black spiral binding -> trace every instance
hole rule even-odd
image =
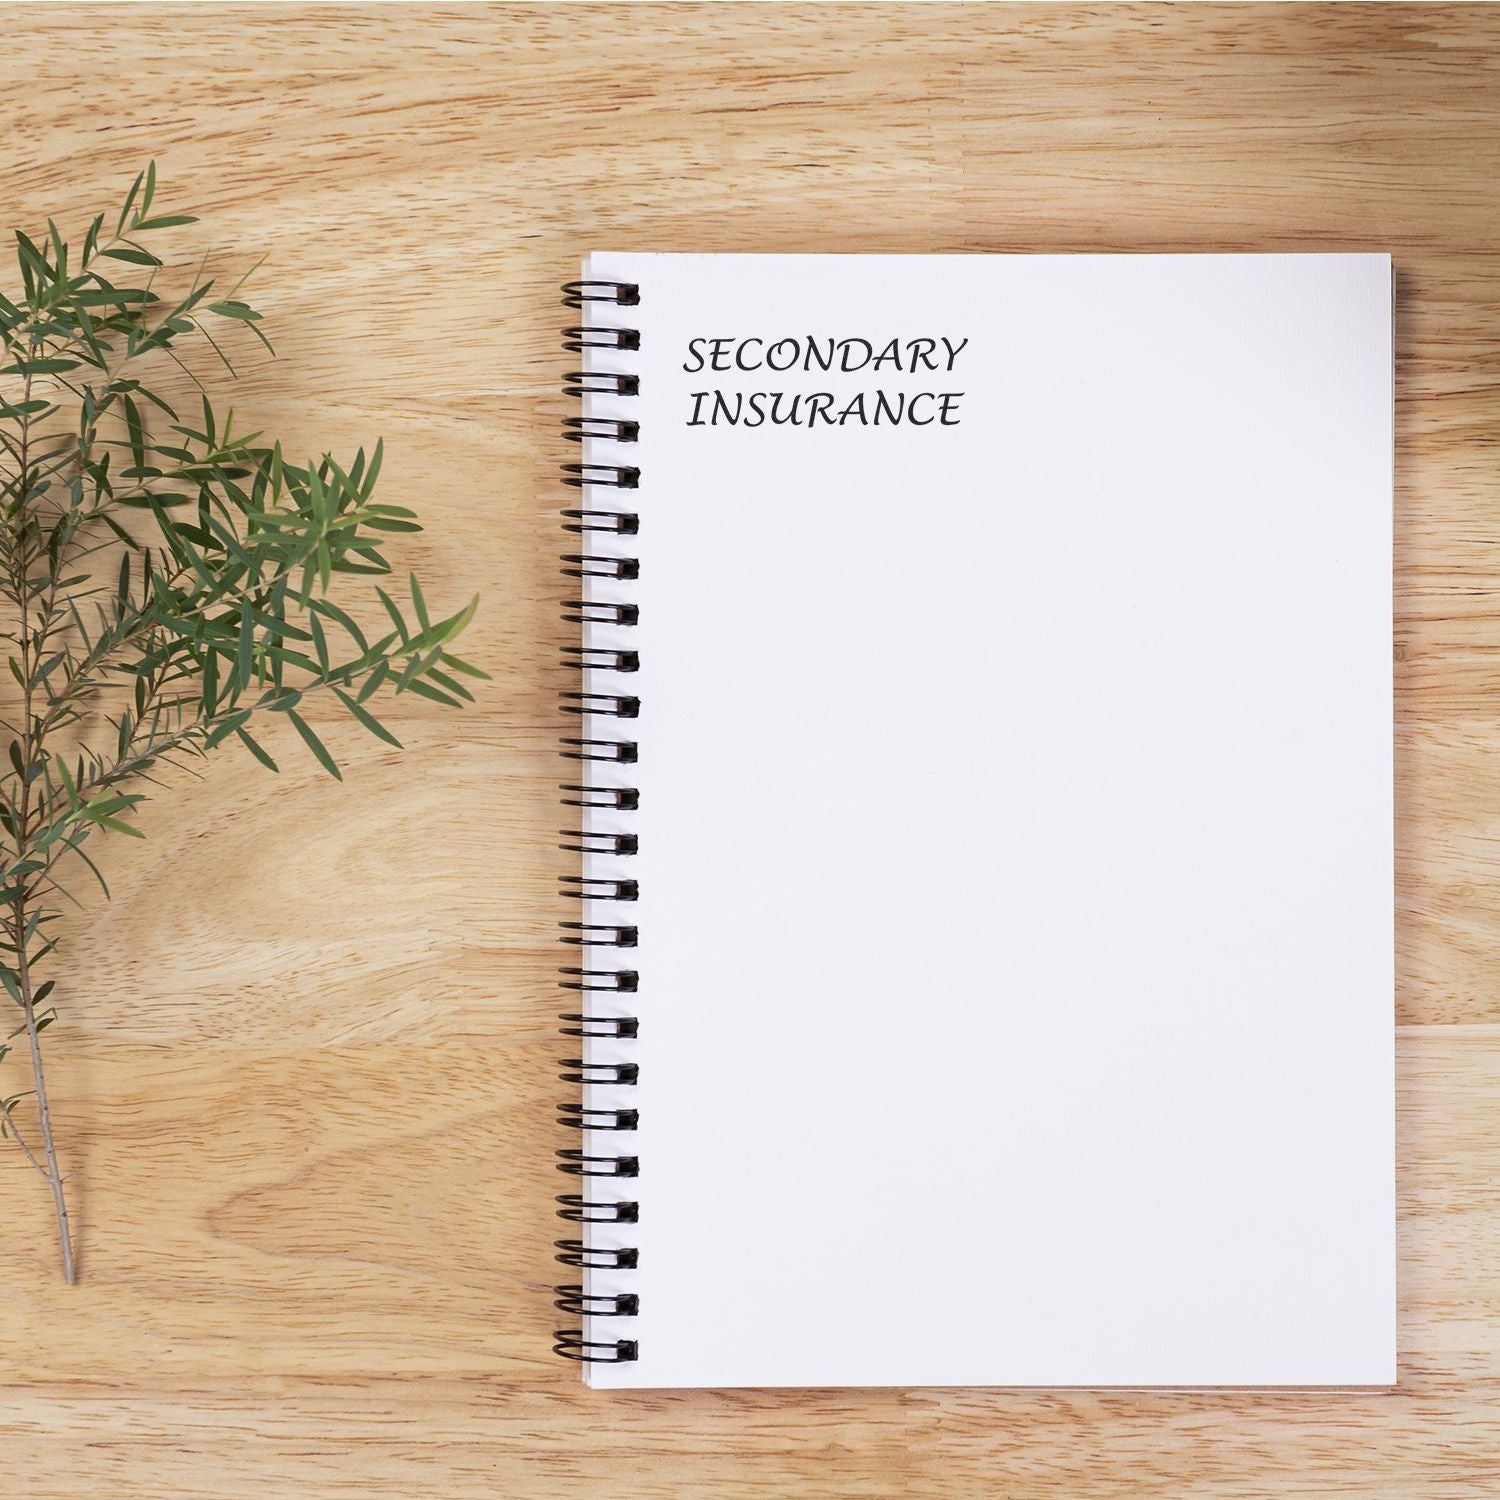
[[[578,904],[579,917],[559,923],[569,960],[560,968],[560,987],[579,996],[580,1009],[561,1014],[561,1030],[584,1054],[564,1058],[560,1078],[582,1096],[559,1104],[557,1122],[583,1135],[583,1145],[557,1151],[558,1169],[574,1179],[629,1179],[639,1176],[639,1158],[591,1143],[593,1133],[629,1134],[637,1129],[638,1115],[615,1091],[637,1085],[638,1065],[628,1061],[596,1061],[587,1054],[589,1041],[629,1042],[638,1036],[639,1018],[621,1011],[617,997],[636,992],[640,977],[628,954],[640,940],[627,908],[640,894],[636,880],[590,872],[562,877],[561,896]],[[561,711],[578,719],[580,733],[561,738],[561,756],[581,767],[561,788],[564,807],[580,810],[578,826],[562,830],[560,848],[584,860],[634,857],[639,845],[635,832],[591,828],[588,809],[627,815],[639,807],[639,789],[619,782],[623,767],[637,763],[638,743],[620,728],[641,716],[641,700],[630,691],[630,675],[640,671],[639,652],[586,639],[562,648],[562,664],[578,685],[562,693]],[[563,601],[563,620],[588,632],[594,626],[631,628],[639,621],[638,605],[626,600],[589,597],[602,584],[614,595],[639,577],[639,559],[615,554],[591,537],[631,537],[639,531],[639,516],[631,511],[592,508],[591,491],[637,489],[641,472],[633,465],[597,462],[592,445],[579,461],[561,465],[564,484],[585,492],[583,507],[563,511],[564,531],[579,539],[560,561],[581,596]],[[555,1308],[583,1320],[581,1327],[556,1331],[554,1353],[584,1363],[625,1363],[638,1359],[638,1342],[594,1321],[638,1316],[639,1296],[632,1292],[592,1293],[581,1282],[555,1286]],[[594,1244],[589,1226],[619,1226],[638,1223],[639,1203],[584,1183],[585,1191],[557,1195],[558,1215],[584,1236],[554,1241],[559,1263],[583,1271],[632,1271],[639,1265],[637,1248]],[[564,349],[586,354],[590,364],[639,350],[640,332],[625,327],[574,325],[563,331]],[[638,422],[586,414],[565,419],[563,437],[580,445],[625,444],[639,441]],[[641,301],[637,285],[587,279],[563,285],[565,306],[634,307]],[[564,388],[569,395],[636,396],[640,380],[632,372],[591,369],[567,373]]]

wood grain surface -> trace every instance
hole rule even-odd
[[[387,497],[415,502],[431,528],[404,551],[445,605],[484,592],[469,652],[495,675],[474,713],[398,713],[406,755],[337,727],[347,780],[337,787],[284,740],[279,780],[234,754],[148,811],[149,841],[111,851],[119,900],[75,914],[50,1038],[58,1120],[81,1241],[82,1285],[61,1285],[42,1185],[0,1152],[0,1485],[39,1497],[484,1497],[719,1500],[732,1496],[1491,1496],[1500,1491],[1500,120],[1500,10],[1479,6],[618,7],[8,7],[0,56],[4,225],[81,224],[155,155],[165,204],[205,215],[179,242],[267,262],[256,282],[281,359],[246,358],[238,409],[303,452],[385,436]],[[1025,1393],[975,1390],[591,1394],[548,1351],[553,1191],[555,710],[560,282],[589,248],[830,251],[1390,249],[1400,270],[1397,548],[1400,1387],[1383,1394]]]

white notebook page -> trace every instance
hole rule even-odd
[[[594,635],[640,651],[639,764],[598,779],[640,788],[640,812],[593,819],[640,835],[628,873],[639,881],[638,1040],[592,1044],[591,1056],[639,1063],[634,1089],[591,1089],[595,1102],[639,1108],[637,1132],[591,1136],[592,1147],[639,1155],[640,1177],[590,1191],[639,1201],[639,1223],[590,1229],[592,1244],[639,1247],[638,1269],[589,1273],[591,1291],[637,1293],[638,1317],[594,1321],[595,1337],[637,1339],[637,1361],[587,1369],[595,1386],[1380,1384],[1395,1380],[1391,658],[1392,361],[1390,260],[1384,255],[1269,256],[783,257],[593,254],[583,274],[640,284],[640,306],[592,308],[584,320],[640,329],[641,350],[592,360],[641,377],[638,397],[593,397],[589,410],[639,421],[638,444],[591,443],[592,460],[640,467],[638,491],[591,490],[586,504],[639,512],[639,535],[609,542],[641,560],[639,582],[593,592],[640,603],[638,627]],[[696,395],[831,392],[835,414],[872,392],[956,394],[948,424],[689,425]],[[880,370],[685,370],[714,356],[756,359],[754,340],[902,342]],[[949,340],[952,368],[910,370],[911,340]]]

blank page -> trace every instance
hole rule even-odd
[[[590,600],[634,602],[639,623],[588,627],[593,645],[638,652],[638,673],[590,675],[592,690],[639,697],[634,765],[590,765],[596,783],[637,789],[639,809],[586,813],[590,829],[636,835],[638,853],[588,857],[590,876],[637,880],[635,1038],[589,1042],[589,1060],[637,1065],[637,1083],[590,1087],[587,1104],[638,1111],[633,1132],[590,1131],[587,1149],[638,1157],[639,1177],[587,1181],[594,1200],[637,1202],[637,1222],[589,1226],[590,1246],[636,1249],[636,1267],[588,1272],[590,1293],[638,1297],[634,1316],[590,1319],[591,1338],[633,1340],[636,1359],[588,1368],[600,1386],[1384,1384],[1395,1380],[1391,606],[1392,270],[1386,255],[864,257],[593,254],[584,275],[639,285],[639,306],[591,306],[583,321],[639,331],[639,349],[594,351],[590,368],[636,375],[639,394],[591,396],[590,413],[640,424],[638,442],[590,441],[587,461],[639,469],[637,490],[586,489],[581,505],[639,515],[636,535],[587,536],[585,551],[639,559],[638,579],[587,581]],[[589,902],[587,921],[620,922],[616,905]]]

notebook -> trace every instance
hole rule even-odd
[[[1392,267],[1386,255],[777,256],[595,253],[570,285],[567,460],[562,975],[566,994],[558,1348],[597,1387],[1382,1385],[1395,1381],[1391,510],[1393,453]]]

